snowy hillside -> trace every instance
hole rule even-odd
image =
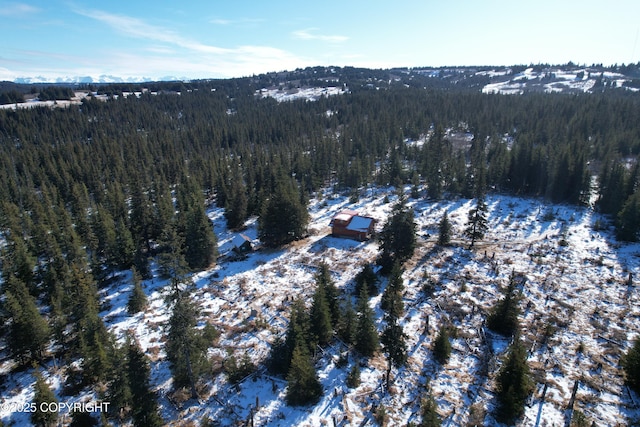
[[[437,202],[410,199],[419,232],[419,248],[404,269],[405,315],[402,320],[410,357],[405,367],[391,372],[391,389],[383,388],[387,363],[383,355],[372,358],[361,369],[361,384],[355,389],[346,388],[345,379],[354,361],[339,365],[340,347],[338,343],[318,351],[316,366],[325,394],[315,407],[288,407],[284,400],[286,381],[259,371],[236,387],[229,384],[223,374],[217,375],[203,389],[200,402],[181,399],[171,391],[171,378],[164,352],[164,327],[169,315],[165,305],[166,283],[156,277],[144,284],[150,302],[145,312],[129,317],[125,305],[131,288],[127,274],[102,293],[107,307],[101,314],[110,329],[122,338],[125,331],[133,331],[152,361],[152,380],[161,397],[162,415],[167,420],[191,420],[198,423],[206,416],[226,427],[253,417],[255,426],[283,426],[360,425],[368,418],[373,425],[372,407],[385,406],[390,426],[419,422],[419,401],[428,381],[446,426],[466,425],[473,413],[485,425],[496,425],[491,415],[494,405],[495,376],[509,342],[484,328],[486,315],[514,274],[522,278],[521,326],[536,387],[521,425],[564,425],[575,380],[579,383],[574,407],[598,425],[613,425],[639,419],[638,398],[624,386],[618,358],[640,332],[640,294],[628,280],[630,273],[640,278],[640,246],[615,243],[608,231],[598,231],[606,221],[589,209],[546,204],[541,201],[494,195],[488,198],[490,232],[471,252],[461,234],[474,201],[465,199]],[[375,241],[361,242],[331,237],[328,225],[332,215],[346,208],[374,217],[383,225],[397,197],[391,188],[368,188],[358,203],[349,204],[349,197],[328,191],[310,202],[310,237],[280,250],[259,249],[238,261],[224,260],[236,235],[226,230],[222,209],[212,208],[208,214],[214,222],[223,261],[213,269],[192,275],[203,316],[223,333],[210,355],[217,367],[232,353],[239,357],[246,354],[261,367],[275,338],[285,332],[292,298],[302,294],[310,304],[317,265],[327,262],[335,282],[346,298],[352,294],[353,279],[365,263],[374,261],[380,249]],[[28,414],[6,411],[7,404],[26,404],[33,396],[34,379],[30,370],[9,376],[0,389],[4,399],[0,419],[3,423],[28,424]],[[452,324],[458,331],[450,361],[442,367],[433,360],[432,346],[440,325]],[[453,225],[453,246],[436,248],[437,225],[446,210]],[[45,375],[62,403],[71,399],[61,395],[65,372],[52,360]],[[380,325],[382,319],[379,294],[370,299]],[[257,242],[256,220],[252,220],[244,234]],[[428,296],[422,291],[427,279],[436,284],[434,295]],[[0,373],[8,371],[12,363],[2,357]]]

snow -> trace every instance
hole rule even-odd
[[[428,381],[441,415],[451,425],[465,425],[472,404],[487,410],[483,424],[493,426],[495,377],[510,341],[485,329],[483,321],[514,273],[525,279],[521,307],[522,338],[537,387],[526,409],[522,425],[564,425],[567,406],[575,380],[580,380],[575,407],[598,425],[612,425],[640,415],[623,381],[618,359],[640,332],[640,296],[636,287],[627,285],[628,274],[640,277],[640,245],[616,243],[610,230],[594,231],[594,222],[608,222],[589,208],[547,204],[540,200],[494,195],[487,198],[490,231],[472,252],[462,234],[473,200],[461,199],[436,202],[409,199],[418,228],[418,250],[405,267],[405,314],[401,321],[407,340],[409,364],[391,372],[391,389],[384,389],[387,362],[383,354],[360,362],[351,357],[343,367],[336,364],[343,348],[337,343],[318,352],[315,363],[325,394],[315,407],[290,407],[285,404],[286,382],[260,371],[234,387],[220,374],[207,381],[200,402],[189,400],[179,405],[170,399],[172,383],[163,348],[169,311],[165,301],[167,281],[155,277],[142,283],[150,303],[145,311],[130,317],[125,308],[131,287],[129,274],[123,274],[101,294],[106,306],[101,315],[110,330],[122,341],[126,332],[133,332],[152,361],[152,381],[159,394],[163,417],[199,423],[206,415],[224,427],[249,418],[253,412],[255,426],[330,425],[358,425],[372,416],[372,406],[384,405],[393,426],[419,422],[419,402]],[[310,202],[309,237],[281,249],[259,249],[240,261],[223,261],[212,269],[192,275],[204,322],[210,322],[223,334],[209,354],[218,363],[231,353],[239,357],[246,353],[258,365],[264,362],[274,340],[286,331],[291,300],[300,295],[309,305],[319,262],[328,263],[335,285],[351,296],[354,278],[365,263],[374,261],[380,251],[376,240],[361,242],[330,237],[329,220],[346,209],[364,211],[383,225],[397,199],[394,188],[369,187],[358,203],[350,203],[348,194],[334,194],[329,188]],[[3,402],[26,403],[32,399],[34,378],[31,368],[9,376],[0,389]],[[440,325],[453,325],[457,332],[450,361],[442,367],[433,360],[431,349]],[[222,209],[214,207],[207,212],[214,223],[221,254],[230,249],[237,234],[227,230]],[[98,398],[88,390],[73,398],[60,395],[64,371],[50,363],[43,369],[62,402]],[[438,222],[446,210],[453,227],[453,245],[444,249],[435,246]],[[353,363],[361,363],[361,385],[353,390],[345,387],[345,379]],[[28,425],[27,415],[1,410],[0,421]],[[370,300],[380,331],[384,327],[379,294]],[[257,222],[255,218],[247,221],[245,235],[257,240]],[[427,277],[437,285],[431,298],[421,291]],[[0,374],[12,368],[3,356]],[[381,293],[387,283],[384,279],[379,285]],[[545,383],[547,387],[544,402],[541,397]]]
[[[341,87],[309,87],[307,88],[294,88],[290,89],[278,88],[264,88],[256,92],[261,98],[271,97],[275,99],[279,102],[291,101],[300,99],[304,99],[308,101],[315,101],[324,96],[342,95],[348,91]]]
[[[356,231],[364,232],[368,231],[373,220],[374,219],[360,216],[354,216],[351,220],[346,228],[349,230]]]

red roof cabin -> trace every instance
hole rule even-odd
[[[330,225],[332,228],[332,235],[338,237],[343,237],[355,239],[361,241],[369,239],[374,234],[375,219],[367,216],[360,216],[357,212],[350,210],[345,210],[336,214],[331,220]]]

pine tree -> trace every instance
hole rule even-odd
[[[640,338],[636,338],[633,343],[633,345],[622,358],[621,363],[625,373],[626,382],[636,393],[640,393]]]
[[[291,364],[287,377],[288,385],[286,396],[286,400],[288,405],[298,406],[316,403],[322,395],[322,386],[319,381],[313,365],[308,351],[304,343],[299,343],[295,348],[292,355]]]
[[[129,386],[131,391],[133,424],[137,427],[160,427],[164,424],[159,412],[156,393],[151,390],[150,377],[150,370],[148,358],[142,351],[137,343],[130,339],[128,345],[128,351],[127,355],[128,363],[128,374]]]
[[[366,287],[363,287],[359,298],[356,328],[355,348],[363,357],[371,357],[379,348],[379,338],[377,329],[374,322],[373,311],[369,305],[369,299]]]
[[[483,198],[477,198],[476,207],[469,211],[467,228],[465,230],[465,235],[471,240],[470,249],[474,246],[475,242],[484,238],[484,236],[488,229],[486,213],[487,215],[487,207]]]
[[[451,237],[451,224],[448,218],[448,211],[445,211],[443,215],[439,224],[438,246],[445,246],[449,245]]]
[[[146,307],[147,303],[147,298],[142,287],[140,274],[138,272],[134,267],[132,270],[132,276],[133,288],[129,297],[127,305],[127,310],[130,314],[134,314],[140,312]]]
[[[451,344],[449,340],[449,333],[447,327],[441,327],[434,343],[433,351],[434,357],[439,364],[443,365],[447,363],[451,354]]]
[[[56,404],[59,402],[51,389],[44,379],[40,371],[36,370],[34,373],[36,379],[34,396],[32,401],[35,405],[35,411],[31,413],[31,421],[34,426],[43,427],[52,427],[57,424],[58,412],[51,410],[45,410],[52,404]]]
[[[533,390],[533,386],[527,361],[526,351],[520,340],[515,339],[509,348],[507,356],[497,375],[497,395],[498,404],[496,417],[499,421],[511,424],[524,413],[524,406],[527,398]]]

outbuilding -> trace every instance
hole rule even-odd
[[[361,241],[369,239],[373,234],[376,221],[374,218],[367,216],[359,215],[356,211],[350,210],[343,210],[336,214],[331,220],[330,225],[332,228],[332,235],[338,237],[343,237],[355,239]]]

